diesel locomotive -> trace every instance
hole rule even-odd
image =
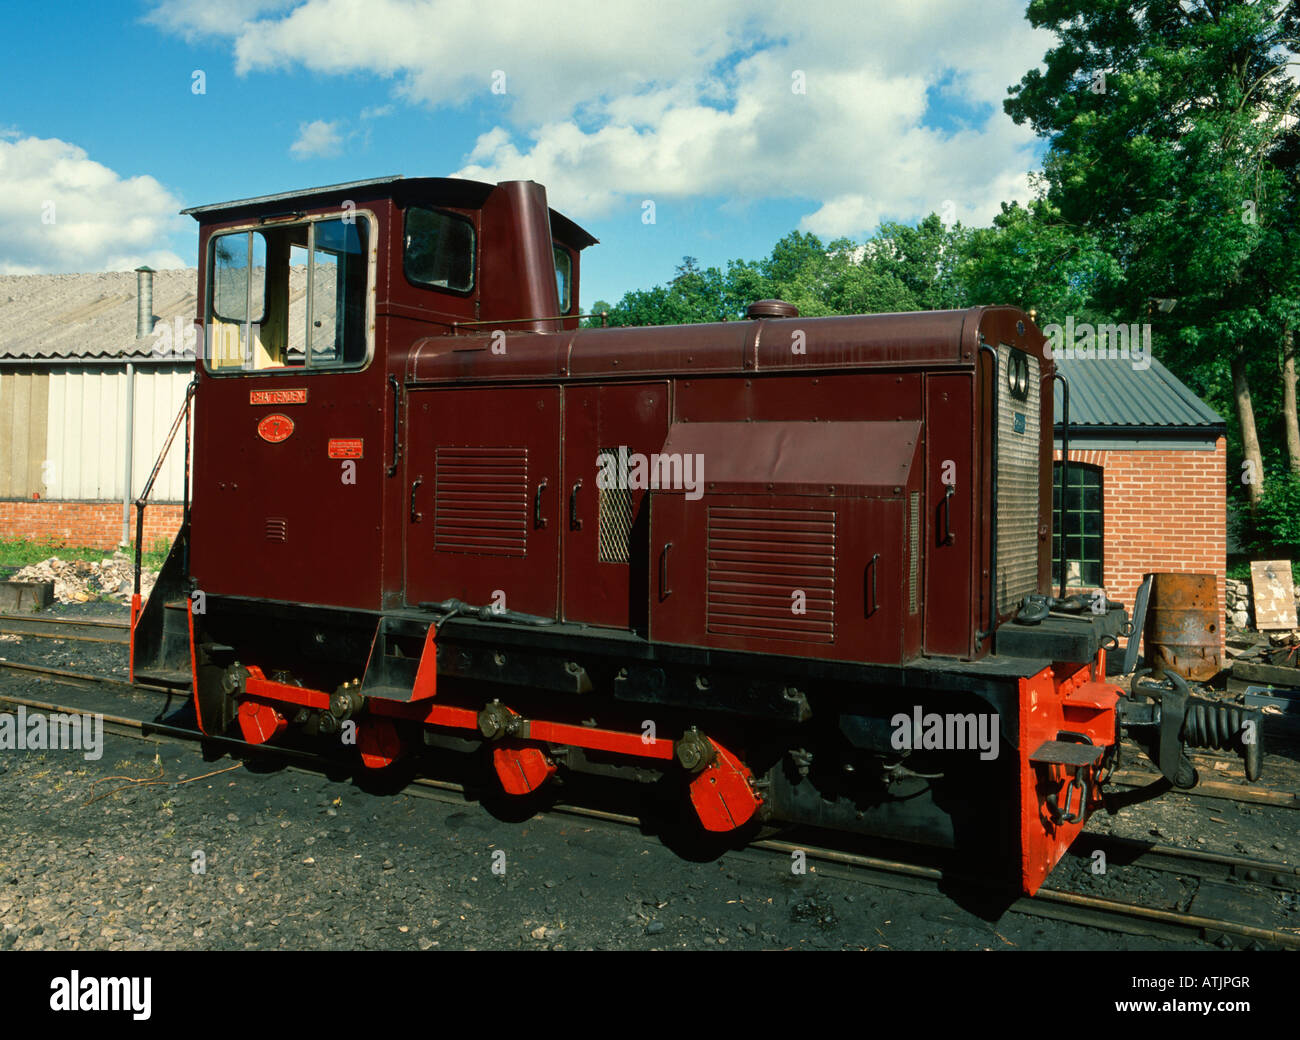
[[[355,745],[363,766],[380,771],[428,746],[486,756],[508,795],[529,796],[560,771],[666,785],[692,809],[703,832],[743,832],[763,821],[800,823],[957,849],[1032,894],[1083,826],[1117,760],[1122,724],[1137,727],[1164,774],[1184,787],[1196,781],[1184,753],[1187,688],[1134,697],[1107,678],[1106,655],[1133,628],[1120,604],[1051,597],[1053,365],[1031,317],[1005,305],[944,312],[806,318],[781,300],[755,301],[746,321],[656,328],[585,327],[578,308],[581,255],[596,239],[548,205],[540,184],[391,177],[199,207],[199,340],[193,385],[192,501],[153,595],[132,605],[132,677],[190,685],[201,731],[267,744],[293,731]]]

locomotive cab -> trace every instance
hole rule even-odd
[[[405,370],[412,341],[464,335],[493,324],[514,334],[575,327],[581,251],[595,239],[545,205],[545,190],[531,182],[491,186],[468,181],[386,178],[186,210],[200,222],[203,352],[198,364],[196,397],[213,421],[199,424],[195,454],[191,572],[206,592],[372,611],[402,605],[400,525],[394,521],[401,503]]]

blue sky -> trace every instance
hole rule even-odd
[[[183,206],[390,174],[534,179],[546,185],[551,202],[602,240],[584,255],[582,305],[668,280],[683,254],[709,265],[765,255],[778,238],[796,227],[829,237],[866,238],[882,220],[916,220],[933,210],[984,225],[1004,200],[1028,198],[1027,173],[1038,165],[1042,145],[1000,110],[1007,87],[1039,62],[1052,40],[1023,21],[1023,1],[905,0],[896,3],[668,2],[650,12],[630,3],[430,0],[158,0],[151,2],[11,6],[5,30],[11,46],[0,84],[0,274],[194,265],[194,223],[175,214]],[[655,223],[641,220],[645,200],[655,201]]]

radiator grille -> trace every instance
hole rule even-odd
[[[629,542],[633,520],[632,493],[630,488],[620,487],[605,488],[601,486],[598,497],[598,561],[608,563],[629,563]],[[617,458],[618,448],[602,449],[599,455]]]
[[[437,551],[494,556],[525,556],[528,532],[528,455],[525,447],[438,447],[436,455],[434,544]]]
[[[725,507],[710,506],[707,514],[707,628],[713,634],[778,638],[821,643],[834,643],[836,516],[833,511]]]
[[[1038,359],[1003,345],[998,346],[998,496],[996,521],[998,612],[1005,613],[1016,607],[1024,596],[1037,591],[1039,482],[1040,472],[1040,372]],[[1008,383],[1008,369],[1013,353],[1028,360],[1027,399],[1020,400],[1013,396]]]
[[[919,492],[911,492],[909,506],[910,510],[908,535],[909,543],[909,569],[908,574],[909,614],[914,615],[918,613],[920,595],[919,591],[921,563],[921,505]]]

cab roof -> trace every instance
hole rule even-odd
[[[325,200],[330,197],[363,192],[371,197],[391,197],[400,203],[414,200],[464,208],[480,208],[497,185],[465,179],[424,177],[414,178],[393,175],[192,207],[181,211],[182,215],[190,215],[203,224],[213,222],[213,218],[226,219],[253,211],[279,207],[284,203],[319,199]],[[553,234],[568,245],[580,250],[597,243],[597,238],[553,208],[549,212]]]

